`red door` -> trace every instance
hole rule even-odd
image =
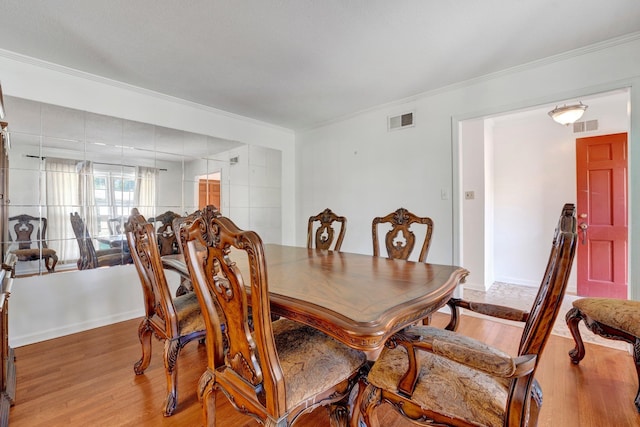
[[[595,296],[627,299],[628,293],[627,282],[628,224],[627,193],[627,133],[576,139],[577,171],[577,202],[579,242],[578,249],[577,290],[579,296]]]

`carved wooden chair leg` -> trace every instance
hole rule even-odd
[[[574,339],[576,345],[575,348],[569,351],[569,355],[571,359],[572,363],[577,364],[584,358],[585,354],[585,350],[584,345],[579,329],[579,322],[585,318],[580,311],[580,310],[574,307],[568,311],[565,318],[568,327]]]
[[[54,254],[49,257],[46,257],[44,260],[45,266],[48,272],[50,273],[55,271],[55,267],[58,261],[58,256]]]
[[[359,408],[360,408],[362,425],[369,427],[380,427],[375,409],[382,403],[382,394],[381,390],[371,385],[367,385],[363,391]]]
[[[351,392],[349,410],[349,427],[361,427],[365,425],[362,419],[362,404],[364,396],[364,392],[367,386],[368,385],[364,379],[366,376],[365,372],[360,378],[356,384],[353,388]],[[369,370],[367,367],[367,372]]]
[[[164,406],[164,416],[171,416],[175,410],[177,405],[177,360],[182,344],[179,340],[165,340],[164,357],[164,363],[167,382],[167,395]]]
[[[134,364],[134,371],[136,375],[141,375],[146,370],[150,363],[151,357],[151,348],[152,330],[148,326],[146,320],[143,320],[140,324],[138,330],[138,334],[142,349],[142,356],[140,360]]]
[[[215,427],[215,392],[210,383],[213,379],[212,375],[206,370],[199,380],[199,398],[202,405],[203,415],[205,423],[205,427]]]

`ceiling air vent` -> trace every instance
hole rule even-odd
[[[598,129],[598,120],[589,120],[585,122],[585,130],[588,131],[594,131]]]
[[[388,130],[395,130],[403,128],[415,126],[414,125],[413,111],[408,113],[403,114],[396,116],[388,117]]]
[[[575,133],[595,131],[598,130],[598,120],[590,120],[586,121],[578,122],[573,123],[573,132]]]
[[[584,132],[585,126],[585,122],[574,122],[573,125],[573,132],[575,133]]]

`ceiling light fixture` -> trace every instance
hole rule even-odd
[[[588,107],[580,102],[578,104],[572,105],[566,105],[566,104],[562,107],[557,107],[548,113],[551,118],[558,123],[564,125],[568,125],[573,123],[582,117],[584,112]]]

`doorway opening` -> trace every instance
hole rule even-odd
[[[471,272],[464,289],[486,291],[494,284],[507,283],[521,286],[538,287],[548,254],[549,242],[563,203],[577,203],[576,154],[576,139],[586,137],[628,132],[630,127],[630,91],[626,88],[605,93],[580,97],[580,101],[589,106],[581,121],[596,121],[598,126],[562,126],[552,121],[547,114],[556,104],[550,104],[459,122],[460,196],[473,191],[474,198],[460,198],[460,263]],[[578,294],[576,259],[566,294]]]
[[[212,205],[216,206],[222,212],[221,197],[221,171],[209,174],[198,176],[196,180],[197,184],[196,193],[196,197],[198,201],[198,209],[202,209],[208,205]]]

